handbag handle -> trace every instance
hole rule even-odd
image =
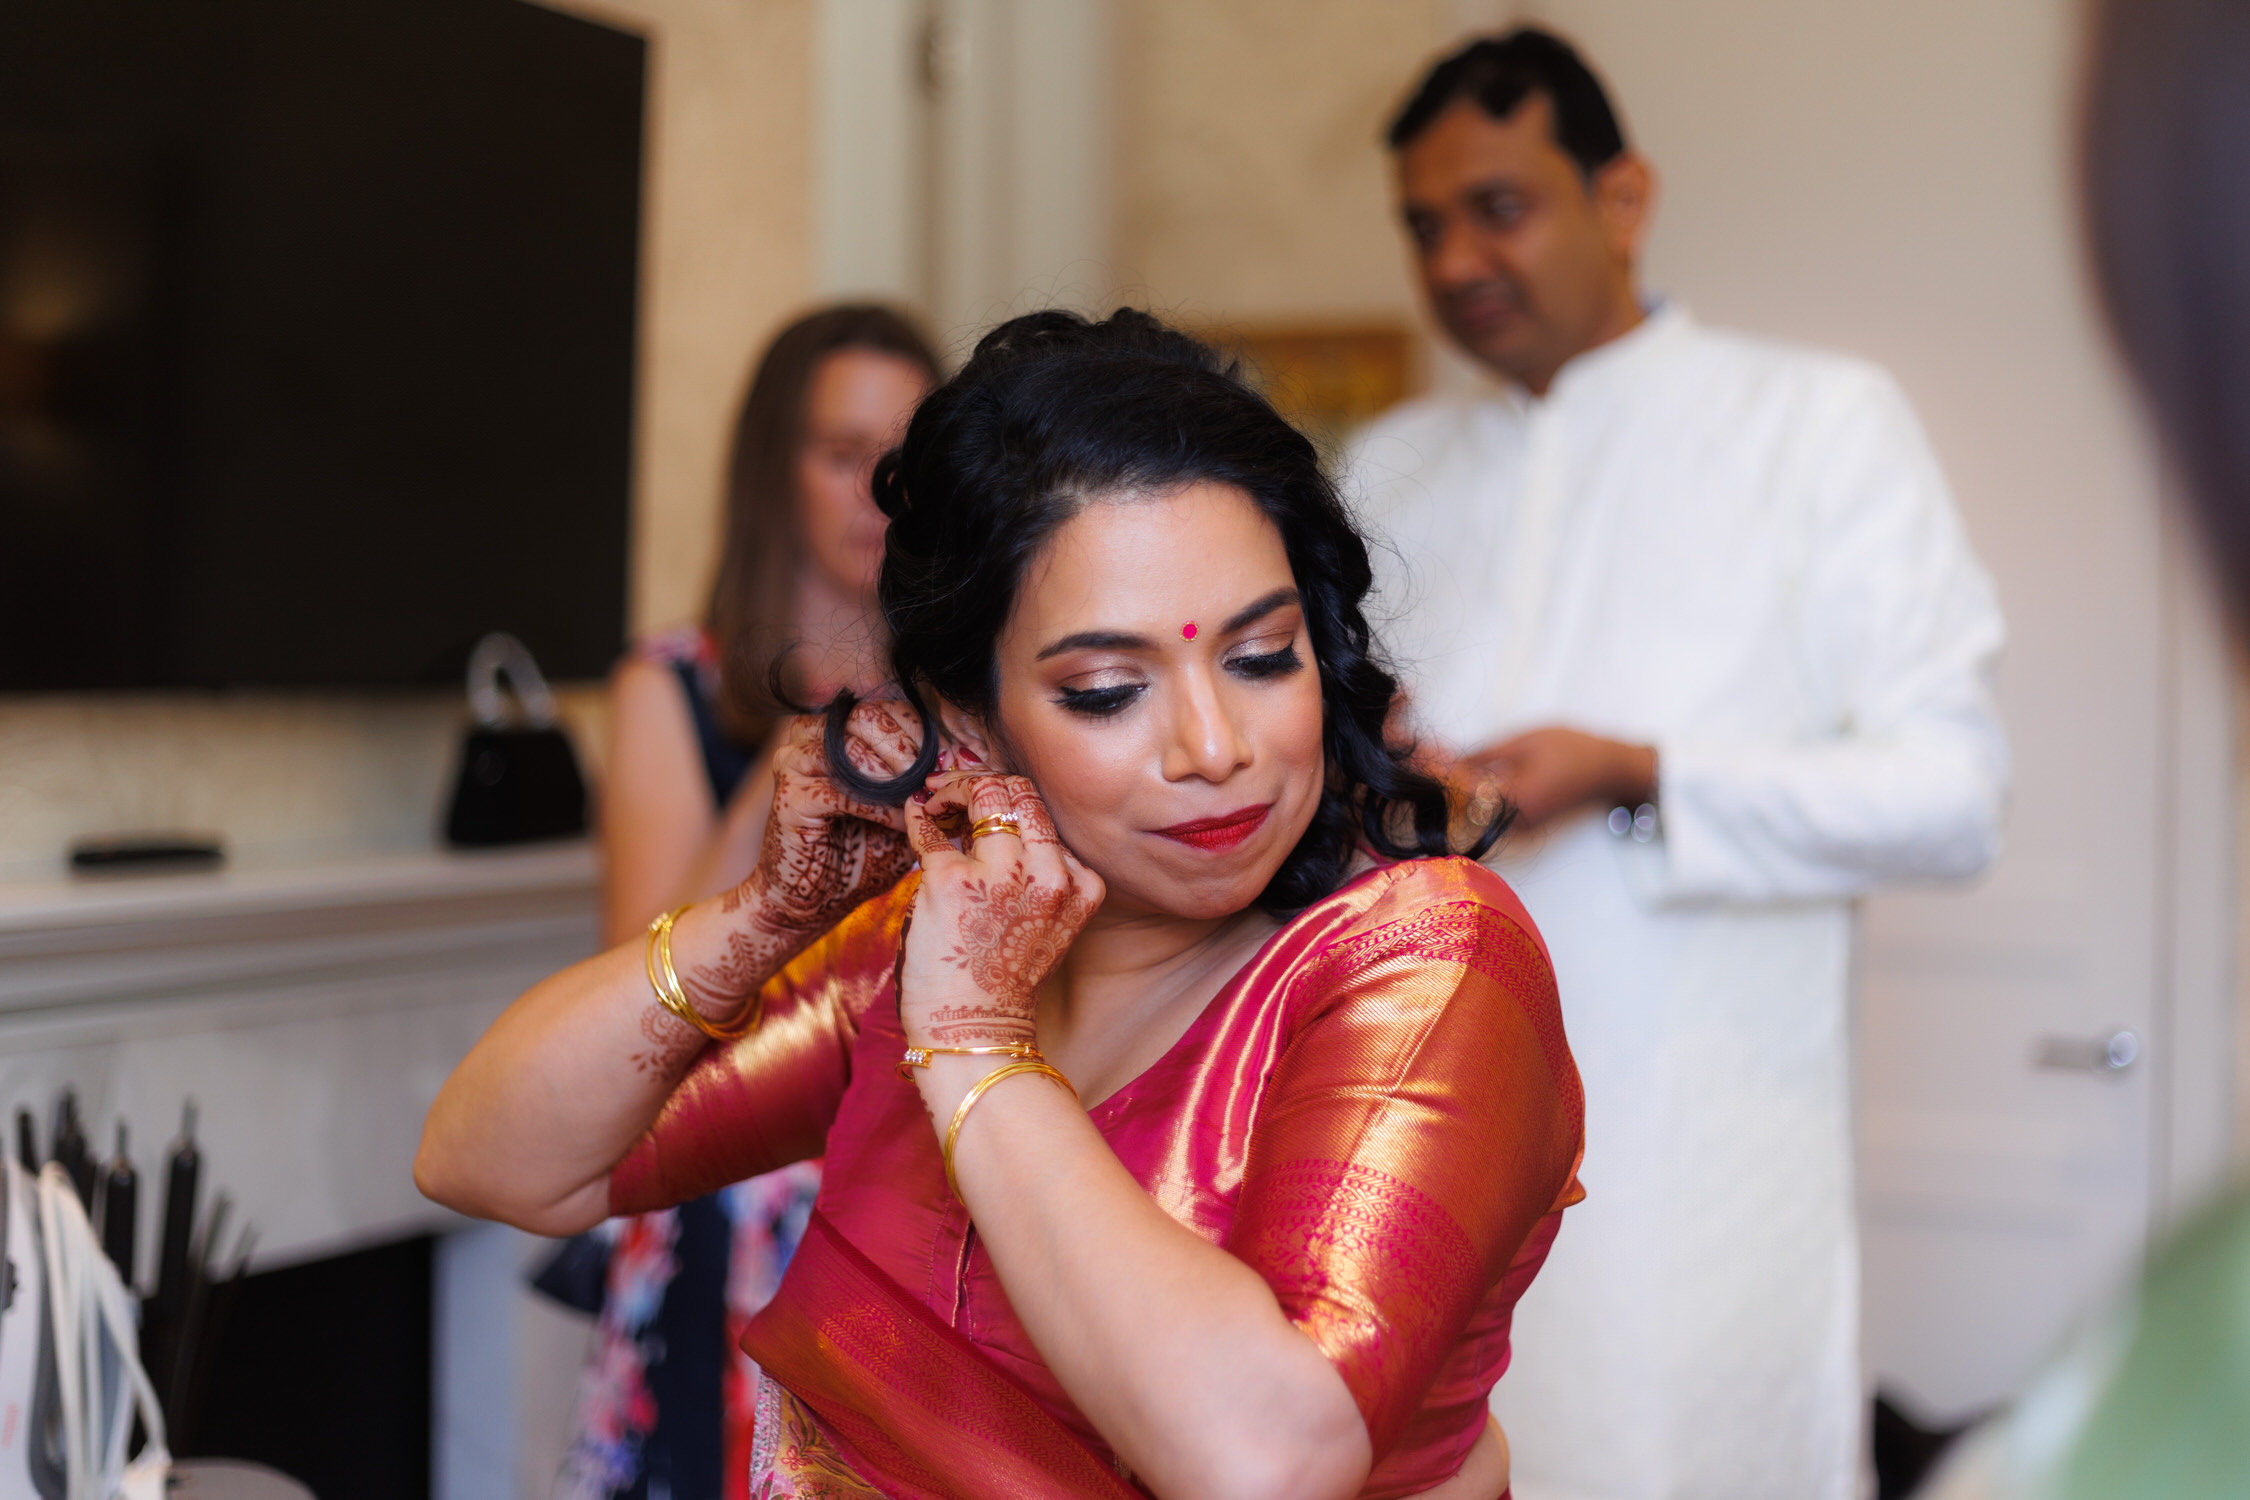
[[[498,683],[504,673],[527,728],[551,729],[559,720],[554,697],[529,651],[512,635],[495,631],[479,639],[470,656],[467,671],[467,692],[474,719],[481,729],[501,729],[508,720]]]
[[[162,1405],[138,1356],[138,1311],[120,1276],[103,1252],[64,1168],[52,1161],[39,1171],[34,1187],[51,1343],[61,1414],[59,1442],[69,1496],[161,1496],[170,1464]],[[136,1417],[144,1430],[144,1447],[129,1465],[126,1452]],[[11,1191],[18,1164],[10,1162],[0,1180]]]

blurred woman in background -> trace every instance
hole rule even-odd
[[[780,333],[762,359],[737,421],[729,467],[725,532],[719,569],[703,624],[661,633],[642,642],[613,677],[610,751],[601,807],[605,941],[622,941],[663,910],[737,885],[752,867],[771,794],[770,776],[749,775],[783,709],[775,689],[799,702],[824,701],[840,688],[865,689],[880,681],[883,645],[872,604],[886,525],[869,489],[873,462],[896,440],[917,401],[937,377],[936,358],[919,332],[900,314],[879,306],[841,306],[807,315]]]
[[[626,940],[666,909],[734,887],[752,870],[772,800],[771,735],[787,700],[823,701],[845,688],[864,692],[881,682],[884,647],[872,602],[886,525],[869,488],[872,469],[938,375],[936,356],[911,321],[882,306],[844,305],[809,314],[786,328],[765,351],[737,420],[728,472],[724,548],[705,620],[642,640],[612,678],[610,748],[600,807],[605,944]],[[666,1210],[612,1222],[574,1241],[540,1279],[542,1289],[600,1317],[597,1348],[582,1379],[577,1430],[557,1493],[572,1500],[669,1494],[682,1500],[743,1495],[756,1370],[737,1348],[742,1324],[771,1297],[819,1186],[819,1165],[808,1161]]]

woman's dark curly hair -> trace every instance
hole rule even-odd
[[[924,690],[992,722],[998,687],[995,648],[1026,569],[1064,523],[1101,496],[1168,493],[1198,481],[1228,485],[1245,493],[1279,530],[1302,602],[1325,705],[1326,784],[1314,819],[1259,899],[1265,910],[1287,916],[1332,892],[1346,877],[1361,844],[1394,859],[1452,854],[1443,785],[1407,763],[1413,747],[1384,739],[1396,688],[1361,608],[1373,580],[1366,546],[1309,442],[1245,382],[1237,365],[1144,312],[1126,309],[1098,323],[1061,310],[1019,316],[986,334],[963,369],[922,401],[901,444],[877,464],[873,493],[889,521],[878,591],[896,681],[928,725]],[[892,782],[866,777],[843,757],[843,727],[853,702],[847,694],[828,707],[827,752],[834,777],[856,797],[895,805],[921,785],[936,763],[938,736],[926,734],[915,766]],[[1464,852],[1481,857],[1507,825],[1505,808]]]

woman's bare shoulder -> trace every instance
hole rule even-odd
[[[680,624],[655,630],[636,637],[620,664],[644,663],[669,671],[681,665],[705,666],[716,662],[716,646],[709,634],[702,627],[691,624]]]
[[[690,717],[686,686],[680,677],[682,667],[708,672],[714,659],[710,638],[695,626],[682,626],[655,631],[637,638],[612,669],[608,683],[612,714],[659,719],[666,723]]]

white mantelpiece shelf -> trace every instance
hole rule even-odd
[[[143,1256],[154,1235],[161,1153],[189,1096],[199,1105],[206,1186],[224,1187],[260,1233],[259,1266],[279,1265],[460,1222],[416,1194],[409,1171],[423,1116],[445,1076],[497,1013],[530,983],[594,950],[596,865],[590,848],[579,844],[468,854],[426,853],[193,874],[0,883],[0,1108],[32,1107],[45,1143],[53,1099],[66,1083],[77,1089],[90,1135],[106,1154],[121,1116],[129,1122],[140,1173]]]
[[[0,1013],[42,1011],[75,1004],[233,992],[245,986],[477,961],[497,948],[553,942],[582,945],[596,875],[591,848],[577,843],[515,851],[415,854],[234,872],[83,878],[0,885]]]

